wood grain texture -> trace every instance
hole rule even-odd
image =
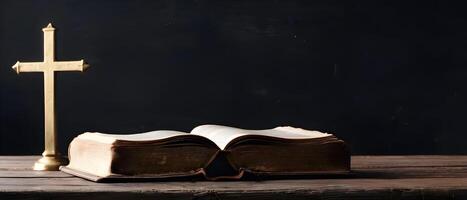
[[[203,181],[173,181],[130,183],[94,183],[59,172],[49,172],[31,171],[31,166],[38,157],[32,156],[0,156],[0,199],[239,199],[311,199],[315,198],[326,199],[461,199],[467,199],[467,156],[352,156],[352,174],[344,177],[321,177],[310,179],[299,178],[270,180],[224,181],[219,182]]]

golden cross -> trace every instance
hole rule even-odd
[[[42,29],[44,33],[44,62],[18,62],[12,67],[17,73],[24,72],[42,72],[44,76],[44,92],[45,126],[45,149],[43,153],[43,157],[35,163],[33,169],[36,170],[58,170],[59,166],[66,164],[67,160],[61,157],[57,150],[55,120],[54,85],[55,71],[84,71],[89,65],[85,64],[84,60],[76,61],[55,61],[54,50],[54,33],[55,29],[50,22],[48,26]]]

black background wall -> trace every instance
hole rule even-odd
[[[252,0],[238,1],[222,0],[106,1],[81,0],[73,1],[21,1],[7,0],[0,3],[0,154],[40,154],[43,149],[43,83],[41,74],[31,73],[16,74],[10,67],[17,61],[42,61],[43,35],[41,29],[52,21],[56,28],[56,56],[58,60],[76,60],[84,58],[92,66],[85,72],[59,73],[56,78],[57,125],[61,151],[65,152],[68,144],[76,135],[85,131],[97,131],[115,133],[131,133],[162,129],[189,131],[195,126],[210,123],[253,129],[271,128],[280,125],[289,125],[333,133],[350,143],[353,154],[448,154],[467,153],[466,117],[467,109],[467,13],[464,6],[441,1],[406,2],[382,1],[340,1]]]

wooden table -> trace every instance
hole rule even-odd
[[[109,199],[249,199],[377,199],[467,199],[467,156],[352,156],[352,163],[353,174],[345,177],[321,177],[313,179],[275,180],[251,181],[232,181],[212,182],[208,181],[190,182],[157,182],[135,183],[96,183],[77,178],[61,172],[43,172],[29,170],[37,157],[33,156],[0,156],[0,199]]]

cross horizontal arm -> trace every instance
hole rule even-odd
[[[12,68],[18,73],[23,72],[43,72],[44,70],[44,66],[43,62],[24,62],[22,63],[18,61]]]
[[[81,61],[55,61],[53,64],[53,70],[56,71],[84,71],[89,65],[84,62],[84,60],[79,60]]]

